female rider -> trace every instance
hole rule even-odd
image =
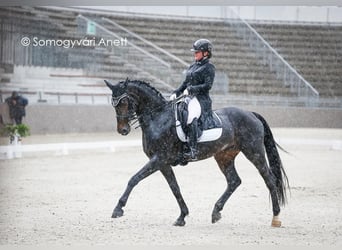
[[[182,94],[189,97],[185,99],[188,106],[188,116],[187,121],[188,131],[187,135],[188,139],[188,144],[190,151],[185,153],[184,156],[193,160],[197,159],[198,122],[199,118],[204,120],[211,116],[212,106],[212,102],[209,96],[209,90],[211,89],[215,75],[215,67],[209,60],[212,55],[212,51],[213,47],[211,42],[206,39],[198,39],[193,45],[193,49],[190,50],[194,53],[194,57],[195,61],[190,65],[186,73],[185,81],[174,91],[170,97],[170,100],[174,100]]]

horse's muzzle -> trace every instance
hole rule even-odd
[[[130,127],[129,126],[125,126],[117,129],[120,134],[123,135],[128,135],[130,132]]]

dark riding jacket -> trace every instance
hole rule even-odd
[[[10,115],[11,118],[14,119],[20,118],[26,115],[25,108],[28,104],[28,100],[25,98],[21,96],[16,96],[18,97],[10,97],[5,100],[7,103],[9,107]]]
[[[202,114],[202,122],[206,118],[211,117],[212,105],[212,101],[209,95],[209,91],[213,85],[215,74],[215,66],[210,62],[208,58],[202,60],[191,64],[186,73],[186,77],[183,83],[173,92],[178,96],[182,94],[185,89],[188,89],[190,95],[196,96],[201,106]]]

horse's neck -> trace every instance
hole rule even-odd
[[[132,96],[136,103],[136,113],[138,117],[140,126],[141,126],[143,134],[149,131],[149,129],[155,122],[159,122],[164,119],[160,115],[166,115],[169,120],[170,108],[168,104],[167,106],[167,102],[158,91],[153,88],[142,83],[134,84],[129,85],[128,92]]]
[[[151,133],[151,131],[155,131],[154,132],[163,130],[164,129],[160,127],[162,126],[165,130],[165,124],[169,122],[167,121],[173,120],[174,114],[172,106],[167,104],[167,102],[166,102],[155,108],[145,108],[140,116],[137,112],[140,126],[144,135],[146,133]]]
[[[129,86],[129,91],[137,103],[139,113],[146,113],[147,110],[152,110],[157,109],[162,106],[165,105],[166,101],[156,90],[151,90],[153,89],[149,87],[142,84],[139,85],[135,84],[137,85],[133,85]]]

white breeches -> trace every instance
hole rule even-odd
[[[188,115],[187,124],[191,124],[192,122],[195,118],[199,118],[201,114],[201,107],[199,102],[197,98],[198,97],[191,97],[193,98],[188,97],[187,96],[186,101],[188,104]]]

